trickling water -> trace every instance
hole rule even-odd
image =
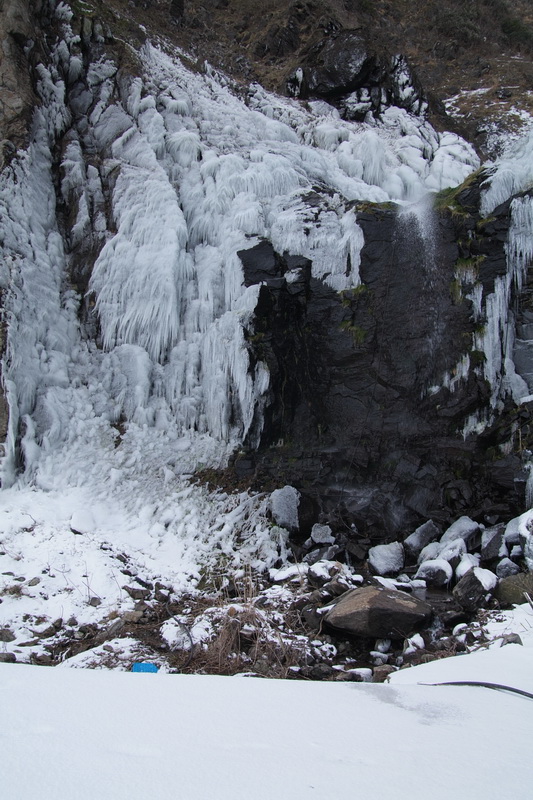
[[[427,332],[422,351],[427,363],[423,372],[425,379],[429,380],[434,368],[434,360],[443,332],[438,293],[437,237],[438,231],[433,204],[433,194],[425,194],[419,201],[401,208],[397,219],[395,247],[401,251],[398,257],[401,261],[406,259],[416,263],[419,276],[419,306],[427,322]]]

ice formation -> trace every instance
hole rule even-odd
[[[2,180],[5,303],[8,329],[4,376],[11,414],[11,428],[4,461],[4,486],[14,480],[20,454],[15,451],[16,429],[24,420],[23,456],[28,470],[57,445],[80,437],[85,419],[112,442],[118,421],[156,428],[176,437],[206,435],[221,443],[218,460],[248,434],[258,434],[269,377],[263,363],[251,368],[245,337],[257,299],[257,287],[245,288],[237,252],[269,237],[277,251],[310,257],[314,275],[339,290],[357,285],[362,234],[351,206],[353,201],[409,201],[462,180],[478,162],[470,146],[453,134],[437,134],[427,122],[395,107],[387,110],[380,123],[345,123],[327,103],[312,103],[309,109],[252,85],[245,101],[234,93],[228,81],[207,65],[203,74],[188,71],[180,61],[147,44],[140,55],[143,77],[120,82],[120,97],[116,98],[116,66],[105,58],[89,65],[83,90],[77,82],[83,68],[65,4],[58,4],[57,15],[63,22],[64,35],[55,48],[54,64],[40,68],[41,109],[35,115],[32,145]],[[74,253],[89,261],[96,254],[88,291],[100,329],[101,347],[96,347],[77,317],[80,299],[68,278]],[[59,135],[65,141],[61,163],[61,201],[69,207],[72,221],[65,241],[58,228],[51,152]]]

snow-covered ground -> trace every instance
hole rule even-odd
[[[55,669],[0,663],[0,705],[2,709],[0,768],[3,795],[23,800],[66,797],[78,800],[136,800],[182,797],[198,800],[291,799],[316,798],[336,800],[354,795],[364,797],[391,795],[401,800],[447,800],[451,792],[469,800],[494,800],[506,797],[522,800],[531,797],[531,740],[533,736],[532,699],[476,686],[430,686],[418,684],[470,679],[499,683],[533,693],[533,611],[523,608],[518,626],[525,626],[525,646],[509,645],[482,653],[447,659],[396,673],[392,685],[261,680],[256,678],[147,674]]]

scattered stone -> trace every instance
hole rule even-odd
[[[496,598],[504,605],[508,605],[521,604],[525,602],[524,592],[533,595],[533,572],[520,573],[503,578],[499,583],[495,593]]]
[[[467,516],[462,516],[452,524],[445,532],[440,540],[441,543],[450,542],[456,539],[463,539],[469,548],[475,549],[476,542],[480,537],[481,529],[478,523]]]
[[[16,663],[17,659],[15,654],[11,652],[0,652],[0,663]]]
[[[117,619],[113,620],[106,630],[106,637],[113,638],[124,628],[125,621],[122,617]],[[136,613],[137,612],[124,612],[128,614]]]
[[[57,632],[53,625],[48,625],[44,630],[39,632],[37,631],[32,632],[40,638],[40,639],[49,638],[55,635]]]
[[[129,594],[132,599],[137,600],[143,600],[148,599],[151,593],[149,589],[144,589],[136,587],[126,586],[121,587]]]
[[[510,520],[507,524],[505,528],[504,538],[505,542],[508,546],[512,546],[520,543],[520,535],[519,531],[520,521],[520,517],[517,517]]]
[[[484,562],[489,562],[494,560],[501,556],[501,552],[502,546],[506,547],[504,541],[505,525],[499,525],[483,531],[481,542],[481,560]]]
[[[317,664],[310,668],[303,671],[304,676],[309,678],[313,680],[325,680],[330,678],[335,675],[335,670],[330,666],[326,664],[322,663],[321,664]]]
[[[56,631],[60,630],[63,626],[63,620],[62,618],[58,618],[52,622],[52,625]]]
[[[322,589],[332,597],[337,597],[355,587],[342,575],[337,575],[334,579],[322,585]]]
[[[303,562],[311,565],[319,561],[333,559],[339,552],[341,548],[337,545],[332,545],[327,547],[317,548],[306,554],[303,559]]]
[[[51,666],[55,663],[53,657],[47,654],[41,653],[32,653],[30,656],[30,662],[33,664],[43,666]]]
[[[127,611],[123,614],[122,618],[124,622],[137,623],[141,621],[144,615],[144,611]]]
[[[275,490],[271,494],[270,499],[272,516],[277,525],[284,528],[290,532],[296,532],[299,528],[299,523],[298,510],[300,499],[300,492],[291,486],[287,485],[285,487]]]
[[[368,558],[370,566],[375,574],[385,576],[396,575],[404,568],[404,550],[401,542],[391,542],[393,543],[378,545],[370,548],[368,552]]]
[[[101,605],[102,601],[99,597],[95,596],[92,596],[89,601],[89,605],[93,606],[94,607]]]
[[[425,580],[428,585],[439,587],[447,585],[451,581],[453,574],[453,570],[450,564],[445,559],[434,559],[423,562],[419,567],[414,579]]]
[[[158,602],[163,604],[167,604],[169,602],[170,598],[170,594],[159,589],[157,589],[154,593],[154,599]]]
[[[30,587],[32,587],[38,585],[41,581],[42,580],[38,577],[34,577],[27,582],[27,586]]]
[[[405,539],[403,543],[406,555],[412,559],[417,558],[423,548],[437,539],[440,535],[440,531],[434,522],[430,520],[420,526],[411,534]]]
[[[144,588],[152,590],[153,588],[153,583],[150,582],[143,579],[138,576],[135,576],[135,581],[140,584]]]
[[[8,643],[9,642],[15,641],[16,637],[8,628],[0,628],[0,642]]]
[[[382,683],[386,682],[388,678],[391,673],[396,671],[394,667],[390,665],[384,664],[385,665],[376,666],[373,671],[373,683]]]
[[[352,590],[343,595],[325,616],[325,622],[332,627],[363,637],[380,638],[404,638],[414,629],[430,619],[432,612],[431,607],[423,601],[399,591],[386,589],[375,586],[368,586]]]

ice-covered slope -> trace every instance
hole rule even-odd
[[[356,286],[363,237],[352,206],[355,201],[413,203],[427,193],[460,183],[479,163],[473,149],[453,133],[437,133],[424,119],[391,107],[378,122],[347,123],[326,103],[306,105],[266,93],[260,86],[236,87],[207,65],[200,71],[188,69],[183,58],[148,43],[137,56],[138,78],[117,69],[101,36],[95,32],[88,52],[71,29],[68,4],[58,3],[55,15],[63,30],[51,52],[51,64],[39,66],[40,107],[33,118],[31,145],[2,174],[0,189],[3,293],[6,336],[3,376],[10,408],[10,426],[3,466],[3,486],[16,485],[3,499],[9,514],[18,506],[17,490],[53,493],[68,500],[58,526],[67,531],[71,514],[82,505],[100,504],[122,515],[125,530],[146,531],[160,542],[176,537],[207,559],[213,523],[229,533],[220,549],[232,550],[234,530],[226,530],[224,517],[234,502],[223,498],[214,517],[203,489],[186,490],[187,476],[203,465],[222,465],[247,434],[259,436],[270,377],[263,362],[251,363],[246,341],[259,287],[245,287],[238,252],[267,237],[278,252],[302,255],[312,260],[313,275],[338,290]],[[263,519],[254,558],[274,559],[278,540]],[[105,543],[110,533],[98,511],[93,522]],[[50,522],[48,509],[36,523],[46,538]],[[32,494],[21,504],[30,514]]]
[[[412,201],[428,190],[459,183],[478,162],[471,148],[456,136],[436,133],[427,122],[390,108],[379,125],[343,123],[331,107],[316,102],[307,111],[298,103],[273,97],[255,85],[244,98],[208,66],[203,73],[188,71],[180,61],[147,44],[140,56],[143,78],[118,77],[115,65],[102,54],[84,71],[78,43],[68,24],[70,13],[63,3],[56,12],[63,21],[63,36],[53,52],[54,65],[40,70],[41,110],[35,115],[32,145],[3,179],[6,315],[9,320],[4,373],[12,417],[3,484],[14,481],[17,421],[24,420],[23,450],[27,472],[36,467],[40,448],[47,454],[67,441],[79,441],[88,430],[109,442],[115,434],[110,425],[121,419],[175,436],[204,434],[234,447],[252,427],[261,428],[261,407],[268,385],[268,372],[260,362],[252,370],[245,342],[246,329],[257,298],[257,287],[244,288],[238,252],[267,236],[278,251],[311,257],[314,273],[338,290],[358,284],[358,259],[363,240],[349,201]],[[100,327],[102,349],[97,349],[76,317],[81,299],[69,283],[69,270],[76,251],[91,275],[88,289]],[[55,175],[58,167],[69,226],[65,232],[57,220]],[[50,154],[61,141],[60,164]],[[98,254],[91,271],[91,254]]]

